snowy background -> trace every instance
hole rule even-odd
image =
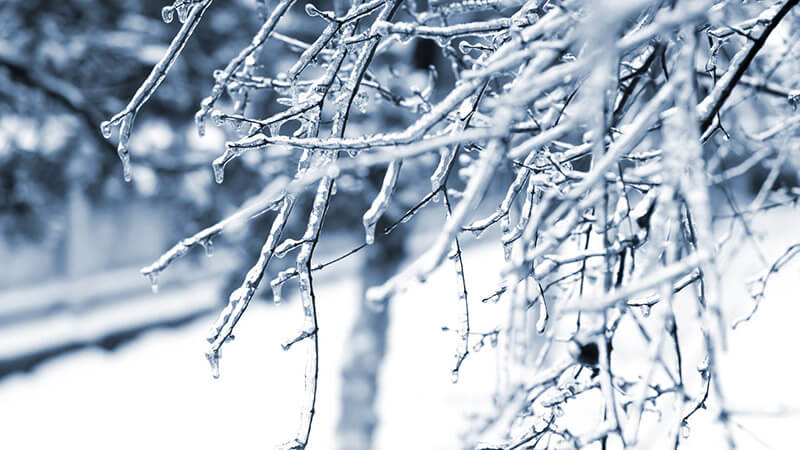
[[[297,331],[302,315],[298,302],[290,300],[277,306],[264,302],[250,306],[222,360],[222,378],[213,380],[203,354],[205,333],[214,315],[208,313],[181,327],[149,331],[111,352],[92,347],[54,358],[26,373],[11,374],[0,381],[0,420],[5,448],[23,449],[66,448],[135,448],[259,449],[282,443],[291,437],[297,424],[303,389],[304,347],[298,346],[285,353],[279,345]],[[470,424],[470,415],[490,407],[496,367],[492,350],[488,348],[469,356],[457,385],[450,378],[453,341],[440,328],[450,322],[455,301],[452,295],[452,272],[441,270],[426,285],[416,287],[392,300],[388,353],[380,374],[379,415],[376,448],[458,449],[460,435]],[[777,274],[768,287],[768,296],[755,317],[731,334],[730,355],[723,361],[725,386],[733,408],[756,411],[794,410],[794,414],[745,417],[740,420],[747,431],[740,431],[742,448],[791,449],[799,422],[796,409],[800,400],[794,376],[800,368],[794,343],[800,338],[796,323],[800,308],[797,298],[799,270],[796,264]],[[335,265],[319,273],[321,335],[319,400],[311,442],[316,448],[334,448],[343,356],[348,350],[347,336],[355,315],[360,287],[359,275],[347,267]],[[124,300],[131,305],[114,311],[130,320],[149,311],[190,306],[201,308],[214,303],[218,292],[212,282]],[[472,292],[488,292],[494,285],[502,255],[489,234],[466,248],[465,267]],[[42,323],[40,328],[4,327],[0,334],[1,350],[6,351],[24,340],[46,340],[63,328],[81,334],[94,323],[82,313],[70,312]],[[766,238],[762,249],[768,256],[777,257],[796,233],[787,223],[799,223],[800,213],[792,210],[771,212],[757,225]],[[726,300],[738,314],[750,307],[743,281],[753,268],[734,264],[723,277]],[[707,415],[699,414],[685,443],[687,448],[706,449],[722,446],[722,432]],[[473,302],[477,329],[496,318],[498,306]],[[217,263],[213,257],[202,265],[207,266]]]

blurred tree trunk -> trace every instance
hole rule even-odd
[[[380,312],[366,304],[366,288],[383,282],[396,272],[405,255],[404,243],[407,232],[400,226],[389,235],[382,235],[382,231],[390,222],[382,219],[378,224],[375,242],[365,250],[367,252],[362,271],[362,293],[357,316],[349,337],[349,352],[345,356],[341,392],[341,408],[338,429],[339,448],[350,450],[368,449],[373,448],[374,431],[378,423],[376,403],[379,371],[385,355],[389,317],[389,303]]]

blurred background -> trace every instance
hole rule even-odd
[[[178,26],[161,21],[162,1],[5,1],[0,4],[0,169],[0,257],[4,261],[0,273],[0,325],[17,324],[78,309],[86,314],[122,306],[123,299],[147,293],[149,287],[138,272],[179,240],[232,214],[243,202],[259,193],[271,177],[295,169],[296,156],[284,154],[266,156],[253,152],[228,168],[225,184],[215,185],[209,163],[225,149],[226,129],[210,127],[205,137],[199,138],[191,118],[212,85],[212,71],[221,67],[251,39],[269,7],[268,3],[243,0],[219,3],[199,27],[157,94],[141,111],[132,142],[134,157],[134,182],[124,183],[114,144],[101,137],[97,125],[122,108],[166,50]],[[162,294],[199,281],[206,284],[206,298],[169,312],[156,310],[135,324],[124,319],[75,339],[51,336],[49,343],[0,355],[0,376],[19,370],[27,370],[56,353],[90,342],[110,349],[145,328],[157,325],[178,325],[219,307],[255,260],[272,218],[266,214],[215,241],[219,253],[210,264],[199,250],[190,254],[160,279]],[[342,201],[354,204],[326,221],[326,229],[346,234],[360,226],[360,211],[376,190],[353,177],[341,180]],[[305,14],[300,6],[278,28],[307,43],[315,39],[323,24]],[[262,52],[269,76],[288,68],[297,57],[297,49],[275,40]],[[360,114],[356,128],[396,128],[402,125],[402,110],[383,109]],[[255,92],[251,108],[266,115],[281,108],[270,91]],[[408,61],[413,44],[382,57]],[[422,69],[433,63],[433,48],[423,49]],[[425,69],[409,74],[412,82],[428,80]],[[298,232],[303,213],[294,215],[289,233]],[[270,267],[273,274],[288,264],[277,260]],[[271,297],[270,288],[260,290],[263,299]],[[378,186],[381,178],[377,174],[368,178]]]
[[[238,0],[216,2],[155,95],[140,112],[131,138],[134,182],[124,183],[115,147],[99,134],[99,123],[122,109],[166,49],[179,24],[161,21],[162,0],[77,0],[42,1],[0,0],[0,424],[0,447],[13,449],[62,448],[264,448],[291,438],[298,421],[304,359],[303,351],[282,352],[279,345],[299,330],[302,314],[288,283],[285,304],[273,305],[266,279],[223,358],[221,380],[212,380],[203,354],[206,330],[257,256],[274,214],[269,212],[214,240],[215,251],[194,250],[161,275],[158,296],[138,271],[178,241],[228,216],[277,174],[293,172],[297,160],[292,155],[251,152],[228,166],[224,184],[215,185],[209,163],[223,151],[228,130],[212,127],[200,139],[191,118],[212,85],[212,74],[249,42],[270,6],[270,1]],[[386,278],[410,255],[418,253],[445,216],[438,206],[347,261],[320,272],[321,361],[320,396],[311,444],[318,448],[358,448],[454,448],[471,423],[467,412],[491,407],[495,355],[486,351],[470,355],[457,386],[450,382],[453,341],[440,330],[452,319],[454,303],[430,300],[452,296],[453,276],[448,270],[437,272],[425,290],[415,288],[395,299],[385,313],[364,312],[362,289]],[[360,217],[380,186],[381,172],[362,178],[343,176],[317,252],[319,262],[331,260],[364,242]],[[773,348],[785,321],[794,271],[774,277],[776,301],[762,305],[756,324],[738,333],[741,351],[732,364],[733,380],[764,379],[763,346]],[[432,41],[419,40],[391,47],[376,66],[397,93],[427,86],[430,66],[439,67],[433,98],[441,98],[440,88],[453,84],[449,69]],[[502,262],[502,251],[491,231],[481,242],[467,236],[465,267],[471,293],[491,293]],[[403,110],[368,103],[352,123],[353,134],[404,128],[412,116]],[[770,237],[764,251],[774,258],[793,236],[781,223],[799,223],[796,212],[777,211],[760,222]],[[325,24],[305,14],[300,2],[277,30],[310,43]],[[297,58],[297,47],[275,40],[262,53],[262,63],[270,76],[287,69]],[[430,190],[424,176],[417,184],[401,188],[383,226],[389,225]],[[499,311],[477,301],[473,306],[476,329],[493,327]],[[250,103],[263,117],[282,107],[266,89]],[[759,176],[737,179],[736,195],[750,196],[767,170]],[[797,369],[795,356],[771,363],[777,376]],[[765,398],[780,392],[783,381],[776,381],[748,394]],[[303,228],[305,213],[295,214],[287,232],[294,237]],[[779,449],[783,426],[764,425]],[[289,258],[272,262],[270,275],[292,264]],[[732,267],[742,280],[754,267]],[[322,10],[334,9],[330,1],[314,2]],[[695,448],[707,445],[700,432]],[[309,198],[301,198],[301,211],[306,211]]]

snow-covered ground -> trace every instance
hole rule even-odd
[[[213,317],[208,316],[181,328],[152,331],[112,352],[85,350],[49,361],[28,374],[16,374],[0,381],[0,447],[10,449],[151,449],[174,448],[209,449],[263,449],[293,438],[299,419],[306,346],[298,345],[284,353],[279,344],[299,331],[302,315],[297,301],[274,306],[255,302],[237,327],[236,340],[226,346],[221,363],[222,378],[213,381],[204,354],[205,335]],[[490,347],[468,357],[458,384],[450,383],[455,338],[441,330],[442,325],[451,325],[457,307],[452,270],[447,263],[425,286],[416,286],[392,301],[388,357],[381,374],[379,406],[381,421],[376,440],[380,449],[458,449],[458,435],[467,425],[466,414],[488,408],[494,383],[495,360]],[[729,356],[723,361],[725,390],[734,409],[774,409],[782,405],[800,408],[800,389],[797,385],[800,304],[797,300],[799,264],[793,263],[773,277],[767,289],[767,295],[756,316],[731,334]],[[334,448],[342,355],[348,351],[346,337],[354,319],[360,286],[356,277],[341,264],[322,271],[317,277],[320,330],[320,376],[318,401],[310,447],[324,449]],[[501,249],[486,237],[466,249],[465,270],[473,301],[491,291],[502,263]],[[800,422],[796,414],[783,417],[738,416],[734,419],[771,448],[797,448],[794,436]],[[800,240],[800,215],[795,211],[774,211],[761,222],[769,235],[763,250],[771,261],[789,244]],[[723,279],[725,298],[736,312],[745,312],[750,304],[744,286],[745,276],[759,267],[746,248]],[[720,448],[724,442],[717,426],[704,426],[711,418],[703,411],[694,417],[686,448]],[[473,303],[473,329],[482,331],[492,327],[501,306]],[[741,448],[762,448],[758,441],[739,430]]]

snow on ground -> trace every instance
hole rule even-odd
[[[279,344],[299,331],[302,315],[297,301],[280,305],[252,304],[237,328],[236,340],[226,345],[221,363],[221,379],[213,380],[203,355],[206,332],[213,318],[209,316],[181,328],[152,331],[112,353],[88,349],[63,356],[37,367],[31,374],[17,374],[0,381],[0,426],[2,447],[12,449],[151,449],[174,448],[211,449],[264,449],[292,438],[299,420],[306,346],[299,344],[286,353]],[[466,414],[488,407],[494,383],[494,355],[489,347],[467,358],[458,384],[451,383],[455,337],[440,330],[443,325],[452,325],[457,306],[452,269],[448,263],[423,286],[415,286],[392,301],[388,357],[381,373],[379,407],[381,422],[377,436],[378,448],[457,449],[459,433],[467,427]],[[755,317],[730,335],[731,354],[723,360],[725,391],[733,408],[800,407],[797,384],[800,305],[797,301],[799,264],[794,263],[772,278],[764,301]],[[320,373],[319,396],[310,446],[319,449],[334,448],[342,354],[348,351],[346,339],[355,314],[356,300],[361,288],[353,273],[340,264],[317,274],[320,324]],[[493,289],[502,256],[499,247],[487,237],[466,249],[465,270],[473,300],[473,330],[491,330],[502,307],[476,302]],[[795,448],[794,432],[800,424],[796,415],[785,417],[736,417],[737,421],[772,448]],[[763,250],[771,262],[787,245],[800,240],[797,211],[771,212],[762,222],[769,235]],[[750,249],[745,249],[723,280],[725,299],[739,315],[750,305],[743,282],[758,267]],[[710,413],[697,413],[685,449],[720,448],[723,442],[718,426],[706,427]],[[736,431],[743,448],[762,448],[747,432]]]

